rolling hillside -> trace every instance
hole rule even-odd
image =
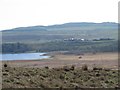
[[[2,33],[2,37],[3,43],[13,42],[30,43],[41,43],[50,41],[59,40],[67,39],[72,38],[81,38],[88,39],[105,38],[110,38],[117,39],[118,37],[118,24],[116,23],[105,22],[103,23],[88,23],[83,22],[79,23],[67,23],[58,25],[44,26],[37,26],[25,27],[21,27],[8,30],[3,30]]]

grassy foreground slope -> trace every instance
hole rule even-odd
[[[75,66],[65,66],[62,68],[50,68],[49,70],[49,67],[41,68],[21,68],[23,67],[17,68],[3,68],[3,75],[2,79],[3,83],[3,88],[95,88],[93,87],[100,88],[114,88],[118,87],[118,71],[116,70],[112,70],[95,67],[92,68],[94,69],[88,69],[86,65],[85,65],[81,68],[75,68]]]

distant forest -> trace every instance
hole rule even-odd
[[[30,51],[35,52],[45,52],[58,51],[62,51],[77,52],[114,52],[118,51],[118,42],[115,40],[111,40],[113,41],[83,41],[85,42],[81,41],[56,41],[48,42],[40,44],[36,44],[34,43],[30,44],[18,43],[6,43],[2,44],[2,53],[19,53],[32,52]]]

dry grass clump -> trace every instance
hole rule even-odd
[[[49,69],[49,67],[47,66],[45,66],[45,69]]]
[[[104,68],[98,67],[93,67],[93,70],[102,70]]]
[[[9,67],[8,66],[5,62],[4,67],[5,68]]]
[[[86,64],[82,66],[82,70],[87,71],[88,70],[88,66]]]
[[[67,72],[70,71],[70,67],[68,66],[63,66],[63,70]]]
[[[73,66],[63,66],[63,70],[67,72],[72,70],[73,72],[75,69],[75,65],[71,65]]]
[[[98,69],[98,71],[103,70],[103,68],[94,64],[93,69],[93,71],[97,71]]]
[[[72,65],[71,68],[71,70],[75,70],[75,65]]]

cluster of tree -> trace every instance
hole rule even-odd
[[[2,44],[2,53],[23,53],[31,50],[31,49],[28,45],[24,44],[17,42],[19,43],[6,43]]]
[[[101,38],[99,39],[93,39],[93,41],[98,41],[109,40],[115,40],[111,38]]]
[[[66,41],[68,42],[64,41],[60,41],[62,42],[51,42],[39,45],[40,46],[36,48],[39,52],[43,52],[54,51],[69,51],[73,52],[71,51],[87,52],[114,52],[118,51],[118,42],[116,41],[99,41],[101,42],[90,41],[82,42],[76,41],[72,42],[74,41]]]
[[[76,41],[72,42],[74,41],[53,41],[55,42],[51,42],[36,44],[37,43],[31,44],[15,43],[6,43],[2,44],[2,52],[5,53],[22,53],[31,51],[42,52],[58,51],[72,51],[70,52],[74,51],[87,52],[114,52],[118,51],[118,42],[116,41],[99,41],[101,42],[95,41],[88,41],[82,42]]]

